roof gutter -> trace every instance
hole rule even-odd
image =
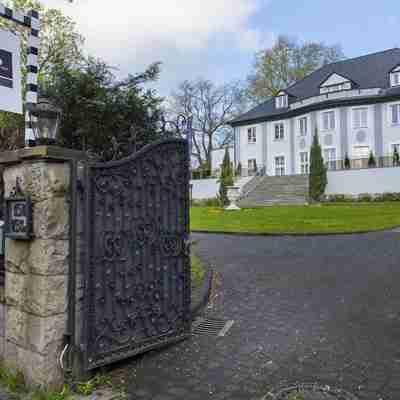
[[[267,116],[263,116],[256,118],[251,118],[237,122],[233,121],[227,123],[232,127],[237,127],[250,124],[281,120],[298,116],[308,112],[316,111],[328,108],[336,108],[345,106],[364,105],[374,103],[381,103],[399,100],[400,98],[400,93],[395,95],[385,95],[362,97],[352,98],[354,99],[329,100],[292,110],[287,111],[289,112]]]

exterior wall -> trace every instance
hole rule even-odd
[[[353,195],[366,194],[364,193],[375,194],[380,194],[388,192],[400,192],[400,167],[395,168],[388,168],[366,169],[355,170],[335,171],[328,171],[328,184],[326,190],[326,195],[340,194]]]
[[[316,113],[316,122],[321,146],[323,151],[330,148],[336,148],[336,158],[342,158],[341,149],[340,124],[340,108],[335,109],[327,109],[320,111]],[[330,111],[334,112],[335,116],[335,129],[323,130],[323,113]],[[313,131],[311,137],[314,133]]]
[[[219,186],[218,179],[202,179],[200,180],[192,180],[189,182],[193,185],[192,188],[192,198],[196,200],[215,198],[219,190]]]
[[[387,155],[391,155],[391,144],[398,143],[400,144],[400,125],[392,125],[391,121],[390,106],[394,104],[400,104],[400,100],[396,102],[386,103],[382,104],[382,112],[383,134],[383,152]]]
[[[375,107],[372,105],[366,105],[361,108],[368,108],[367,117],[367,128],[354,128],[354,110],[362,107],[347,107],[347,111],[348,119],[347,117],[348,140],[348,154],[350,158],[356,158],[355,149],[356,146],[369,146],[370,150],[372,150],[375,155],[377,155],[376,149],[375,126]],[[343,154],[339,159],[344,159],[345,155]],[[361,140],[361,136],[365,136],[363,140]]]
[[[292,166],[292,160],[290,159],[291,151],[291,145],[290,141],[291,137],[291,119],[269,122],[268,121],[267,128],[267,137],[268,163],[266,167],[266,173],[269,175],[275,175],[275,157],[284,156],[285,158],[285,164],[286,174],[290,174]],[[275,125],[283,122],[284,126],[284,140],[275,140],[274,136],[275,134]]]
[[[255,159],[259,170],[263,163],[263,156],[262,152],[263,146],[263,124],[256,124],[240,127],[239,131],[240,151],[240,159],[236,160],[239,162],[240,160],[242,167],[242,175],[247,177],[248,173],[248,159]],[[251,127],[256,127],[256,133],[257,139],[256,143],[248,143],[247,129]]]
[[[310,152],[312,141],[312,134],[315,130],[315,126],[313,123],[314,119],[312,117],[311,113],[303,115],[299,117],[293,118],[294,124],[294,168],[295,174],[301,174],[300,157],[300,152]],[[307,132],[306,136],[300,136],[300,124],[299,119],[307,116]]]
[[[221,149],[217,149],[212,151],[211,161],[212,171],[220,170],[223,160],[225,153],[225,148]],[[233,164],[234,162],[235,155],[234,152],[234,147],[229,147],[229,152],[230,160]]]
[[[374,104],[362,106],[341,107],[308,113],[289,119],[277,121],[270,121],[254,125],[249,125],[236,128],[240,133],[240,143],[237,147],[245,176],[247,172],[247,159],[256,157],[258,166],[265,165],[267,175],[275,175],[274,158],[278,156],[285,156],[286,164],[286,174],[300,174],[300,151],[310,151],[314,129],[318,128],[319,136],[322,149],[335,148],[337,160],[344,160],[347,151],[349,158],[355,158],[355,146],[369,146],[376,156],[392,156],[391,144],[400,144],[400,125],[393,126],[391,122],[390,105],[395,104],[400,104],[400,101],[390,103]],[[367,116],[368,120],[367,128],[354,128],[354,109],[365,107],[369,110]],[[323,130],[322,114],[327,111],[335,111],[335,130]],[[274,124],[284,122],[285,130],[285,139],[281,141],[274,141]],[[247,128],[257,125],[257,144],[247,144]],[[307,117],[308,128],[307,134],[304,138],[299,135],[299,119],[303,117]]]

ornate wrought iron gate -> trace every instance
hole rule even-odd
[[[148,350],[187,337],[190,331],[190,282],[189,233],[189,166],[187,142],[180,139],[171,139],[148,146],[131,157],[122,160],[88,166],[86,176],[86,194],[85,239],[87,250],[86,255],[84,336],[85,346],[85,368],[89,370]]]

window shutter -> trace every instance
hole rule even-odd
[[[323,124],[324,130],[328,130],[328,113],[324,113],[323,116]]]

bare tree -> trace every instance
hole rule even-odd
[[[185,81],[180,84],[177,90],[173,92],[168,105],[168,113],[174,118],[178,118],[181,114],[187,119],[192,118],[193,135],[192,140],[192,156],[196,157],[200,165],[206,168],[211,168],[211,156],[212,150],[222,148],[233,142],[233,130],[227,123],[245,110],[245,100],[244,91],[241,84],[237,82],[218,86],[209,80],[201,79],[193,81]]]

